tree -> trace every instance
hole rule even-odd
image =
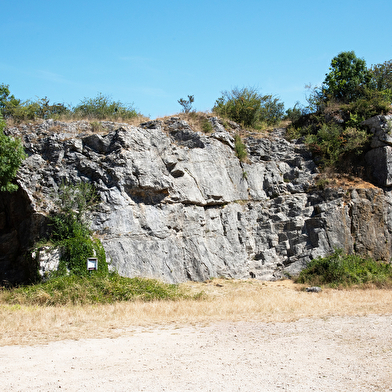
[[[5,118],[11,117],[15,109],[21,105],[21,100],[15,98],[14,95],[10,95],[9,85],[1,84],[0,87],[0,113],[4,119]]]
[[[334,100],[338,102],[347,103],[351,102],[358,98],[362,97],[365,89],[368,86],[371,79],[371,72],[367,69],[365,60],[357,58],[354,51],[349,51],[347,52],[342,52],[337,56],[332,59],[330,70],[323,83],[323,93],[324,97],[327,101]]]
[[[371,67],[370,72],[372,77],[371,82],[372,88],[376,89],[384,98],[388,103],[392,103],[392,59],[381,64],[376,64]]]
[[[186,100],[182,98],[179,101],[178,99],[178,103],[184,108],[182,109],[184,113],[188,113],[191,111],[193,102],[194,102],[194,96],[192,95],[188,95],[188,100]]]
[[[26,156],[23,146],[20,140],[5,135],[3,131],[5,124],[0,113],[0,191],[2,192],[7,191],[12,192],[17,190],[18,186],[12,183],[12,181],[15,177],[18,170],[23,160]]]

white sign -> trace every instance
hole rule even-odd
[[[90,271],[94,271],[98,269],[98,259],[96,258],[88,258],[87,261],[87,270]]]

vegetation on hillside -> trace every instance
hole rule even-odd
[[[86,267],[87,258],[95,256],[98,260],[98,270],[92,273],[105,276],[109,273],[104,249],[99,239],[93,237],[90,228],[89,216],[93,207],[97,202],[98,197],[93,186],[88,183],[80,183],[75,185],[71,184],[62,184],[54,197],[58,209],[52,213],[51,218],[52,233],[50,239],[54,246],[61,248],[61,258],[58,270],[53,273],[53,276],[63,276],[68,275],[87,276],[89,273]]]
[[[336,250],[333,254],[326,257],[320,257],[312,260],[296,279],[296,283],[304,283],[317,286],[324,285],[331,287],[345,287],[356,286],[369,287],[392,288],[392,263],[378,262],[373,259],[356,255],[350,255],[344,254],[342,250]]]
[[[84,98],[79,104],[74,107],[61,103],[53,103],[52,105],[47,97],[33,101],[22,101],[11,94],[8,85],[0,84],[0,112],[5,120],[9,119],[16,122],[31,121],[39,119],[63,119],[76,120],[80,119],[97,120],[111,120],[115,121],[124,120],[128,120],[142,115],[131,104],[125,104],[120,101],[114,101],[109,96],[99,93],[95,98]]]
[[[353,51],[340,53],[332,59],[330,67],[321,86],[308,89],[307,106],[302,107],[298,104],[284,112],[284,105],[274,95],[262,95],[256,88],[250,87],[235,88],[230,91],[224,91],[215,103],[212,112],[221,118],[234,121],[246,128],[255,130],[277,125],[284,117],[292,122],[287,132],[292,139],[302,137],[313,153],[320,168],[361,175],[364,171],[364,154],[369,149],[370,133],[362,124],[364,120],[378,114],[386,114],[391,111],[392,93],[392,60],[367,68],[365,60],[357,57]],[[63,184],[56,195],[57,211],[52,214],[52,232],[50,240],[53,245],[62,249],[60,267],[45,284],[30,289],[23,288],[10,292],[10,301],[23,301],[19,298],[30,298],[32,303],[53,305],[65,303],[88,303],[135,299],[178,298],[174,286],[161,286],[156,282],[141,280],[124,280],[114,273],[109,273],[104,250],[99,240],[92,237],[88,217],[97,199],[94,188],[84,183],[75,185]],[[132,105],[122,103],[100,93],[94,98],[84,98],[75,108],[62,103],[51,103],[47,97],[31,101],[22,101],[11,94],[8,85],[0,84],[0,191],[14,191],[18,187],[12,182],[25,156],[21,142],[5,135],[3,131],[5,124],[3,119],[18,122],[40,119],[78,119],[122,121],[141,116]],[[378,286],[392,286],[392,265],[380,263],[354,255],[344,255],[339,251],[330,256],[313,260],[296,281],[303,283],[342,286],[370,284]],[[206,117],[198,115],[192,108],[194,96],[189,94],[187,99],[178,100],[184,114],[193,118],[204,132],[211,132],[212,126]],[[246,148],[238,132],[235,137],[235,153],[242,162],[246,159]],[[99,258],[99,271],[89,276],[86,267],[86,259],[94,254]]]
[[[256,88],[247,87],[235,88],[230,91],[226,91],[222,92],[222,96],[216,100],[215,104],[212,111],[223,118],[227,118],[240,124],[245,127],[250,127],[256,129],[260,129],[266,126],[275,125],[279,123],[282,119],[284,114],[284,104],[278,101],[279,99],[270,95],[261,95]]]
[[[188,95],[188,99],[186,100],[182,98],[178,100],[178,102],[182,107],[182,111],[187,114],[191,112],[192,110],[192,106],[194,102],[194,96],[192,95]]]
[[[17,185],[12,182],[15,177],[20,166],[22,162],[26,156],[23,146],[20,140],[11,137],[4,134],[3,129],[4,131],[5,124],[2,117],[0,112],[0,192],[6,192],[4,191],[12,192],[18,189]]]
[[[28,305],[51,306],[99,304],[111,303],[121,301],[132,301],[175,300],[187,298],[192,299],[200,298],[203,294],[199,294],[192,296],[187,296],[184,292],[180,290],[178,285],[166,284],[153,279],[133,278],[122,277],[118,274],[114,272],[106,275],[96,274],[89,276],[70,275],[53,278],[45,282],[4,291],[2,294],[2,301],[11,304]]]
[[[88,183],[74,184],[62,184],[53,196],[57,207],[51,215],[51,233],[49,242],[45,241],[45,246],[49,244],[53,247],[61,249],[60,263],[57,270],[44,277],[43,281],[36,281],[35,284],[2,290],[2,301],[9,304],[51,306],[98,304],[111,303],[121,301],[139,301],[197,299],[202,297],[202,293],[190,296],[181,291],[178,285],[167,284],[154,279],[132,278],[122,277],[116,272],[110,272],[106,260],[105,252],[99,239],[94,238],[89,227],[90,223],[89,216],[98,199],[95,189]],[[98,271],[87,271],[86,264],[87,258],[93,256],[98,257]]]
[[[94,98],[84,98],[80,103],[80,104],[70,110],[71,114],[79,118],[97,119],[100,120],[106,119],[119,120],[119,119],[124,120],[138,117],[139,114],[132,105],[128,105],[124,104],[120,101],[113,101],[111,98],[100,93]]]
[[[295,138],[302,136],[314,154],[317,162],[321,168],[331,168],[360,175],[363,171],[364,162],[363,157],[369,146],[370,135],[367,128],[361,124],[364,120],[379,114],[386,114],[391,111],[392,93],[392,60],[367,69],[365,60],[357,58],[353,51],[340,53],[332,59],[330,68],[321,87],[309,88],[310,92],[307,98],[308,105],[302,108],[297,105],[286,112],[288,117],[292,122],[289,132],[290,137]]]

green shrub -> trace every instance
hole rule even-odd
[[[306,136],[305,141],[313,153],[321,159],[321,166],[328,167],[337,167],[343,161],[343,157],[347,157],[351,155],[360,155],[364,150],[369,140],[370,136],[367,132],[356,128],[349,128],[345,129],[338,125],[333,123],[329,124],[323,124],[316,135],[312,134]]]
[[[20,105],[21,101],[17,99],[12,95],[10,95],[9,85],[1,84],[0,87],[0,113],[2,117],[6,119],[10,117],[12,113],[12,108],[16,107]]]
[[[305,142],[309,147],[314,154],[320,156],[323,166],[335,166],[339,160],[341,156],[342,152],[342,146],[343,140],[341,136],[343,130],[339,126],[334,124],[330,125],[324,124],[319,130],[316,135],[311,134],[306,137]]]
[[[383,63],[374,65],[370,68],[371,78],[372,76],[371,82],[373,88],[379,91],[386,91],[390,95],[392,91],[392,60],[390,60]]]
[[[181,110],[185,113],[190,113],[192,109],[192,105],[194,101],[194,96],[192,95],[188,95],[188,100],[182,99],[182,97],[179,101],[178,99],[178,103],[182,106],[183,109]]]
[[[5,124],[0,113],[0,191],[2,192],[7,191],[11,192],[17,190],[18,186],[12,183],[22,162],[27,156],[24,151],[23,145],[20,140],[5,135],[3,131]]]
[[[362,154],[366,150],[366,146],[370,139],[370,135],[365,131],[361,129],[353,127],[345,129],[342,133],[343,153],[352,153],[356,155]]]
[[[389,93],[375,90],[365,89],[363,93],[363,96],[347,104],[341,105],[341,110],[346,113],[346,126],[360,126],[361,122],[374,116],[381,114],[387,114],[391,109],[390,101],[392,97],[387,94]],[[353,121],[353,117],[355,117],[355,121]]]
[[[63,104],[60,103],[50,104],[50,100],[46,97],[35,101],[30,100],[23,102],[19,99],[17,99],[12,95],[10,95],[9,86],[2,84],[0,87],[0,113],[7,119],[12,119],[17,122],[20,122],[30,120],[34,120],[38,118],[44,119],[51,118],[56,118],[70,112],[68,108]]]
[[[303,114],[303,110],[299,107],[301,105],[297,101],[293,108],[290,108],[286,110],[285,120],[286,119],[287,119],[293,122],[298,121]]]
[[[138,116],[137,111],[130,105],[126,105],[119,101],[112,101],[110,97],[106,96],[100,93],[94,98],[84,98],[79,105],[74,108],[73,111],[75,115],[83,118],[98,119],[130,119]]]
[[[284,105],[281,101],[280,103],[278,98],[271,95],[264,96],[264,101],[259,110],[258,115],[258,119],[259,127],[263,127],[265,123],[268,126],[277,125],[283,119],[284,115]],[[257,123],[256,126],[257,129]]]
[[[213,127],[210,121],[207,120],[209,119],[205,119],[202,124],[202,128],[203,132],[208,133],[212,132],[213,131]]]
[[[296,281],[298,283],[304,283],[312,285],[326,285],[333,287],[359,285],[374,285],[380,287],[392,287],[392,264],[379,262],[372,259],[359,256],[360,255],[350,255],[344,254],[342,250],[337,250],[331,255],[323,258],[321,257],[312,260],[304,270],[300,274]]]
[[[103,129],[102,125],[101,123],[97,121],[94,121],[90,123],[91,128],[93,132],[98,133],[102,131]]]
[[[62,249],[62,253],[58,271],[53,274],[55,276],[67,275],[69,273],[79,276],[86,276],[91,273],[95,274],[96,272],[88,272],[86,266],[87,259],[94,256],[98,259],[98,274],[106,274],[109,272],[104,249],[99,239],[94,239],[90,236],[82,235],[76,235],[72,237],[58,242]]]
[[[62,184],[59,189],[56,196],[56,202],[58,209],[51,217],[52,223],[52,240],[54,244],[62,249],[60,264],[57,272],[53,273],[54,276],[61,276],[69,273],[81,276],[89,274],[86,267],[87,258],[94,256],[98,258],[98,269],[100,274],[108,274],[108,269],[105,253],[100,240],[91,238],[91,231],[89,228],[88,215],[97,200],[97,196],[94,187],[87,183],[81,183],[76,185]]]
[[[70,113],[70,109],[66,107],[64,103],[59,103],[49,104],[50,100],[46,97],[36,101],[37,108],[36,111],[36,116],[39,118],[45,119],[52,118],[60,118],[60,117]]]
[[[217,99],[213,108],[213,112],[220,116],[234,121],[246,127],[251,127],[256,128],[260,127],[264,124],[271,125],[277,124],[283,117],[284,108],[284,104],[279,102],[279,98],[275,98],[271,95],[260,95],[256,88],[244,87],[243,89],[235,88],[229,92],[229,91],[222,92],[222,96]]]
[[[247,152],[246,145],[243,143],[241,138],[239,134],[236,134],[235,137],[235,148],[236,156],[241,160],[239,161],[243,161],[245,160],[247,156]]]
[[[86,235],[90,233],[88,221],[88,214],[97,202],[98,198],[95,189],[91,184],[83,182],[75,185],[64,183],[60,184],[58,191],[54,194],[57,211],[51,216],[53,229],[52,236],[55,241],[66,239],[78,235]]]
[[[69,118],[83,118],[103,120],[104,119],[114,120],[123,119],[131,119],[141,115],[134,109],[132,105],[126,105],[119,101],[113,101],[111,98],[100,93],[94,98],[84,98],[77,107],[71,108],[67,107],[64,103],[58,103],[50,104],[50,100],[47,97],[33,101],[29,100],[24,102],[10,94],[9,86],[1,83],[0,88],[0,112],[5,119],[12,119],[17,122],[27,121],[52,118],[57,119],[64,117]]]

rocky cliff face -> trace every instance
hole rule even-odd
[[[391,259],[392,208],[388,191],[370,185],[362,189],[344,187],[320,190],[315,186],[317,169],[308,150],[300,140],[289,142],[284,139],[284,130],[276,130],[264,138],[248,136],[245,140],[248,152],[248,162],[240,162],[234,151],[234,135],[236,124],[230,123],[231,129],[225,129],[218,119],[210,119],[214,129],[210,134],[195,133],[186,122],[175,117],[164,121],[152,121],[136,127],[106,122],[101,124],[102,134],[93,134],[88,122],[59,123],[50,119],[37,126],[26,125],[8,129],[8,133],[22,138],[29,156],[18,174],[19,191],[15,194],[0,195],[0,280],[26,281],[35,267],[25,256],[31,246],[47,229],[47,214],[53,207],[53,193],[63,181],[72,182],[87,181],[93,183],[102,199],[92,218],[92,228],[101,239],[112,266],[122,275],[154,277],[170,282],[207,279],[216,276],[242,278],[276,279],[288,274],[298,273],[310,259],[331,252],[335,248],[361,252],[377,258]]]

